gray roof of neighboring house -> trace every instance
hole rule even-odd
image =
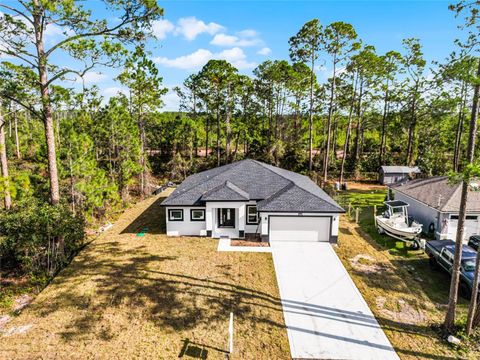
[[[408,196],[426,204],[431,207],[443,212],[458,212],[460,207],[461,187],[462,187],[461,183],[455,184],[450,184],[447,176],[435,177],[424,179],[419,179],[413,180],[403,183],[396,184],[389,186],[393,189]],[[476,212],[480,211],[480,191],[470,191],[468,195],[467,208],[467,212]]]
[[[421,173],[421,171],[418,167],[400,166],[381,166],[381,170],[386,174],[399,174],[397,173],[404,174],[417,173]]]
[[[246,159],[189,176],[185,181],[181,183],[169,197],[161,203],[166,206],[182,206],[202,205],[207,201],[240,201],[257,200],[257,207],[259,211],[285,212],[345,212],[340,206],[311,180],[305,176],[254,160]]]

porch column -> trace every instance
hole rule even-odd
[[[206,215],[205,213],[206,221],[206,235],[209,237],[213,236],[212,235],[213,226],[214,222],[214,218],[213,217],[215,213],[214,210],[215,210],[211,205],[207,203],[206,206]]]
[[[238,227],[239,233],[239,237],[242,238],[245,236],[245,225],[246,221],[245,216],[246,208],[245,204],[242,204],[238,209],[238,220],[239,222]]]

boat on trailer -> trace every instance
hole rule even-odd
[[[380,234],[385,234],[396,239],[409,243],[413,249],[417,249],[421,246],[420,237],[422,230],[422,225],[408,217],[408,203],[398,200],[385,201],[384,203],[387,209],[382,215],[375,216],[375,223],[377,230]]]

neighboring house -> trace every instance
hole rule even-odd
[[[198,236],[244,238],[246,234],[257,234],[265,241],[322,241],[336,243],[338,236],[339,215],[345,211],[308,177],[254,160],[247,159],[189,176],[162,204],[166,209],[167,236]]]
[[[380,184],[386,185],[393,184],[410,179],[415,174],[422,173],[418,167],[398,166],[382,166],[379,171],[379,180]]]
[[[389,186],[395,192],[395,200],[402,200],[406,202],[410,205],[408,209],[409,215],[422,224],[424,232],[434,234],[437,239],[442,239],[446,238],[455,240],[456,235],[459,212],[461,192],[461,183],[454,185],[450,184],[447,177],[434,177],[425,179],[419,179]],[[474,234],[480,234],[480,191],[472,191],[468,193],[467,212],[465,227],[464,240]]]

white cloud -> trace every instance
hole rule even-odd
[[[247,29],[240,31],[236,34],[239,35],[241,37],[247,38],[250,37],[257,37],[258,35],[258,34],[255,30],[251,29]]]
[[[178,24],[175,30],[175,34],[179,34],[183,36],[190,41],[195,39],[199,34],[206,33],[213,35],[225,29],[224,27],[216,23],[210,22],[208,24],[201,20],[199,20],[194,17],[188,17],[179,19]]]
[[[164,111],[178,111],[180,106],[180,99],[174,90],[170,90],[169,91],[162,99],[164,103],[164,105],[162,109]]]
[[[168,67],[177,68],[186,70],[199,68],[206,64],[210,59],[222,59],[229,62],[238,69],[243,69],[255,67],[256,64],[252,62],[248,62],[246,55],[242,49],[238,47],[233,47],[235,48],[224,50],[218,53],[212,53],[211,51],[204,49],[199,49],[190,54],[171,59],[164,57],[158,57],[154,59],[155,63]]]
[[[220,46],[230,47],[231,46],[244,47],[260,45],[263,42],[257,38],[243,38],[236,36],[220,33],[220,34],[215,35],[210,44]]]
[[[234,66],[239,69],[253,68],[257,65],[253,62],[248,62],[246,59],[246,55],[242,49],[238,47],[233,47],[235,48],[225,50],[217,54],[214,54],[214,58],[223,59],[229,62]]]
[[[124,88],[116,86],[111,86],[113,87],[107,87],[102,90],[101,95],[105,97],[107,101],[110,97],[112,97],[117,95],[120,93],[127,95],[127,90]]]
[[[106,75],[99,72],[87,72],[83,77],[83,81],[82,78],[78,77],[77,78],[76,82],[78,83],[91,84],[96,84],[103,80],[107,77]]]
[[[203,49],[199,49],[194,52],[190,54],[171,59],[164,57],[158,57],[154,59],[155,63],[169,67],[183,69],[193,69],[198,68],[202,66],[211,59],[213,54],[209,50]]]
[[[74,35],[74,32],[70,29],[66,29],[68,28],[62,29],[61,27],[54,24],[47,24],[45,28],[44,34],[46,38],[56,38],[61,37],[70,36]]]
[[[266,56],[270,54],[271,53],[271,49],[267,47],[264,47],[258,51],[257,54]]]
[[[153,22],[152,26],[152,30],[155,37],[160,40],[165,39],[168,33],[174,31],[175,27],[171,22],[167,20],[161,19],[162,20],[157,20]]]
[[[211,44],[221,46],[234,46],[239,39],[238,37],[221,33],[214,36],[214,37],[210,43]]]

